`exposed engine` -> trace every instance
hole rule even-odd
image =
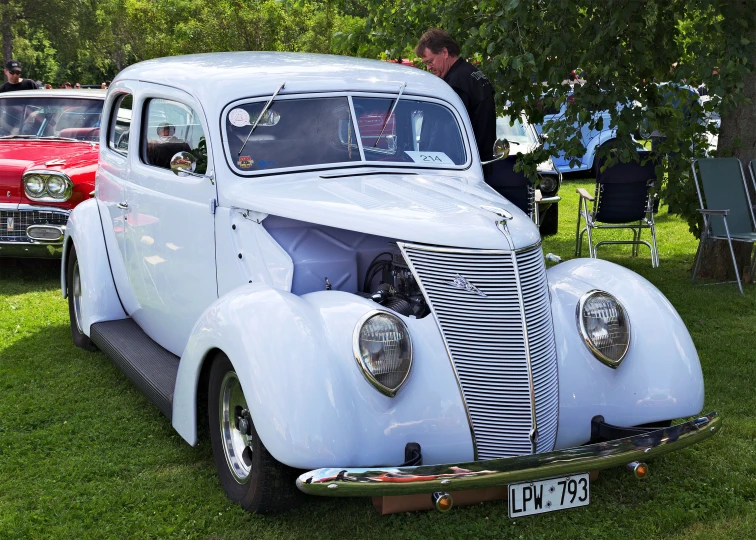
[[[396,250],[381,253],[373,259],[366,271],[362,289],[364,295],[385,307],[405,316],[413,316],[417,318],[425,317],[430,311],[423,295],[412,273],[400,252]]]

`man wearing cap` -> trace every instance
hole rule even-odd
[[[38,88],[37,84],[31,79],[25,79],[21,78],[21,64],[16,60],[11,60],[6,63],[4,71],[7,81],[0,88],[0,92],[6,92],[11,91],[36,89]]]

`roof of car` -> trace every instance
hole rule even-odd
[[[21,90],[17,91],[0,93],[0,99],[5,98],[40,97],[47,98],[84,98],[104,100],[107,91],[100,89],[53,89],[51,90],[41,89],[35,90]]]
[[[126,79],[156,82],[181,89],[200,98],[206,106],[212,103],[220,108],[232,101],[240,98],[272,95],[281,84],[286,83],[281,95],[293,93],[339,91],[387,92],[397,93],[402,83],[407,83],[404,94],[428,95],[448,100],[457,100],[454,91],[434,75],[419,69],[382,61],[322,54],[265,52],[230,52],[226,53],[211,53],[153,59],[132,65],[120,72],[113,83]]]

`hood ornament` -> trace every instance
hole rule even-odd
[[[482,297],[487,297],[487,295],[480,290],[475,286],[459,274],[456,274],[454,280],[447,283],[457,289],[463,290],[474,293]]]
[[[513,215],[506,210],[499,207],[487,205],[481,205],[480,207],[481,209],[489,211],[506,220],[513,220]]]
[[[64,165],[67,162],[63,159],[57,158],[56,159],[50,160],[44,163],[44,165],[49,167],[50,166]]]

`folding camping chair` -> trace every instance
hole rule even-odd
[[[542,197],[540,190],[536,189],[532,182],[521,172],[516,172],[514,168],[517,156],[509,156],[491,163],[492,173],[485,181],[499,193],[528,215],[534,222],[536,226],[540,226],[540,204],[555,203],[561,200],[560,196]]]
[[[704,223],[692,278],[694,285],[699,268],[705,242],[711,239],[726,240],[730,249],[739,290],[743,294],[742,285],[732,243],[734,241],[747,242],[751,243],[756,242],[756,220],[742,164],[738,158],[708,158],[692,160],[692,168]],[[756,253],[751,257],[750,270],[753,276]],[[752,181],[754,172],[754,161],[750,162]],[[698,165],[698,175],[696,169]]]
[[[639,244],[650,248],[653,268],[659,267],[659,260],[653,210],[655,195],[651,190],[656,180],[655,164],[648,158],[649,152],[639,152],[640,160],[627,163],[618,163],[602,172],[605,158],[599,163],[594,197],[581,187],[576,190],[580,197],[577,221],[575,255],[580,256],[582,251],[583,237],[587,233],[590,257],[597,258],[597,248],[602,245],[615,244],[633,244],[632,255],[637,257]],[[625,228],[633,231],[633,240],[607,240],[593,243],[593,232],[599,229],[618,229]],[[642,229],[651,229],[651,243],[641,239]],[[581,229],[581,218],[585,220],[586,225]]]

